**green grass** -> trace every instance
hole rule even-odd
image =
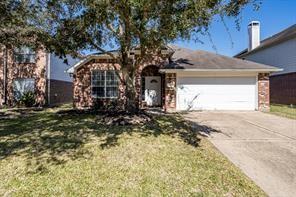
[[[213,129],[202,125],[196,126],[197,130],[192,130],[190,125],[177,115],[172,116],[155,116],[153,123],[140,126],[106,126],[96,123],[100,117],[88,114],[62,113],[56,108],[38,112],[32,111],[22,113],[21,117],[17,117],[20,112],[16,112],[8,119],[0,121],[0,195],[17,196],[41,196],[45,195],[58,196],[156,196],[164,195],[187,196],[266,196],[263,192],[238,169],[223,156],[204,138],[199,135],[198,131],[204,129],[210,132],[217,132]]]
[[[296,106],[292,107],[287,105],[284,105],[272,104],[270,108],[270,113],[284,117],[290,118],[292,119],[296,119]]]

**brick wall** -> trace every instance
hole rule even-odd
[[[82,66],[77,70],[73,76],[73,104],[75,108],[89,108],[94,107],[95,103],[99,103],[106,104],[110,102],[110,99],[100,99],[92,98],[91,91],[91,70],[107,70],[120,69],[120,65],[115,63],[107,63],[112,60],[104,59],[96,59],[98,60],[93,60]],[[161,66],[164,62],[165,58],[157,56],[153,57],[152,56],[150,61],[143,62],[139,64],[135,78],[136,100],[140,103],[138,103],[141,107],[141,78],[142,70],[146,67],[150,65],[154,65]],[[119,88],[119,97],[118,101],[120,105],[124,104],[125,100],[124,93],[124,85],[120,83]]]
[[[296,72],[292,73],[284,74],[280,75],[270,76],[270,97],[271,103],[282,104],[296,104]]]
[[[56,80],[51,79],[49,87],[50,87],[50,92],[49,105],[55,105],[65,103],[69,103],[73,101],[73,83],[71,82]]]
[[[270,107],[270,95],[269,90],[270,86],[269,79],[269,74],[267,73],[259,73],[258,76],[258,107],[259,111],[269,111]]]
[[[46,104],[46,71],[47,55],[43,50],[39,50],[36,54],[36,63],[26,63],[18,64],[14,62],[13,50],[9,50],[8,53],[7,76],[7,102],[8,106],[12,106],[15,104],[13,90],[13,81],[18,78],[31,78],[35,79],[36,104],[40,106]],[[0,97],[1,95],[0,102],[0,107],[4,100],[3,79],[4,57],[4,51],[2,50],[0,54],[0,80],[1,88]]]
[[[93,60],[86,64],[82,67],[78,69],[76,73],[73,76],[73,103],[74,107],[79,109],[86,108],[90,108],[94,106],[98,101],[103,102],[102,104],[106,104],[111,100],[109,99],[97,99],[92,97],[91,92],[91,74],[92,70],[110,70],[119,69],[120,66],[117,64],[109,63],[97,62]],[[123,88],[121,84],[119,87],[119,98],[122,98],[123,98]],[[118,102],[123,102],[123,100],[119,99]]]
[[[176,110],[176,73],[166,73],[165,76],[165,103],[164,107],[167,112],[172,112]]]

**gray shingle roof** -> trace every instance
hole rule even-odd
[[[163,69],[189,69],[196,70],[201,69],[199,70],[206,69],[221,70],[225,69],[227,70],[232,69],[237,70],[260,69],[273,70],[278,68],[270,66],[236,58],[229,57],[209,52],[205,51],[197,50],[192,50],[178,47],[174,46],[171,46],[175,52],[172,57],[170,62],[166,65],[165,65]]]
[[[161,69],[168,70],[176,69],[199,70],[213,70],[217,71],[217,70],[221,71],[226,70],[239,70],[243,71],[254,70],[275,71],[279,71],[277,67],[270,66],[249,61],[225,56],[216,54],[210,52],[198,50],[193,50],[172,45],[168,47],[174,51],[174,52],[169,63],[163,66]],[[106,55],[103,53],[99,53],[95,54],[89,55],[77,63],[67,70],[68,73],[73,73],[75,69],[79,67],[92,59],[100,57]],[[115,56],[119,53],[116,51],[111,51]]]
[[[258,51],[263,49],[274,45],[290,39],[292,38],[296,38],[296,24],[293,25],[278,33],[272,36],[261,41],[260,45],[254,49],[250,51],[247,50],[249,49],[245,49],[239,53],[234,56],[234,57],[238,57],[241,58],[247,55]]]

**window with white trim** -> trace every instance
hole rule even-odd
[[[35,63],[36,61],[36,54],[34,50],[32,48],[28,47],[19,47],[21,48],[17,48],[14,50],[14,54],[15,62],[18,63]]]
[[[118,96],[118,77],[116,73],[116,71],[112,70],[94,70],[93,72],[92,70],[91,83],[92,93],[92,97],[97,98],[117,98]]]

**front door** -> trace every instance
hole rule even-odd
[[[145,101],[148,107],[149,106],[160,106],[161,104],[161,77],[159,76],[147,76],[149,77],[145,77]]]

